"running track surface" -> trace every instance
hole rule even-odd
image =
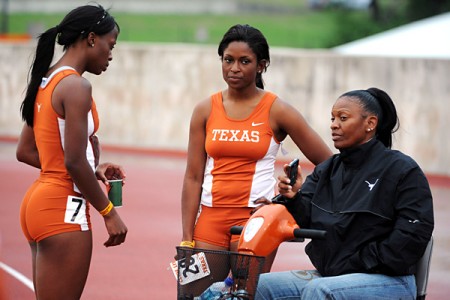
[[[169,266],[181,237],[180,199],[182,183],[186,161],[184,157],[146,155],[112,151],[104,151],[102,161],[112,161],[123,165],[127,173],[127,178],[123,193],[124,205],[119,211],[129,230],[126,242],[119,247],[105,248],[102,244],[108,237],[101,217],[94,211],[91,216],[94,238],[94,249],[89,276],[82,298],[84,300],[118,299],[122,300],[159,299],[176,299],[176,280]],[[28,187],[38,175],[38,171],[15,160],[15,143],[0,141],[0,190],[1,194],[0,217],[0,299],[18,299],[25,300],[34,299],[34,294],[26,284],[31,282],[31,266],[30,251],[21,231],[19,221],[19,209],[22,196]],[[434,246],[427,300],[449,299],[450,291],[450,230],[450,179],[430,180],[434,197],[435,217]],[[304,269],[312,267],[303,251],[304,243],[285,243],[280,246],[272,271],[288,270],[292,268]],[[4,270],[6,265],[16,272],[14,276]],[[21,273],[26,278],[20,280]]]

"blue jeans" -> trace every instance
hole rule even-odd
[[[340,300],[346,300],[359,299],[363,300],[388,299],[416,299],[416,285],[414,275],[392,277],[380,274],[371,274],[357,273],[328,277],[321,277],[319,273],[315,271],[294,271],[267,273],[260,276],[256,293],[255,300],[275,300],[288,299],[292,300],[296,299],[319,300],[327,299]]]

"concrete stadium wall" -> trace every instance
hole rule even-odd
[[[393,148],[398,149],[413,157],[427,173],[450,175],[450,161],[449,154],[450,144],[448,131],[450,112],[448,101],[450,90],[450,60],[418,59],[343,56],[326,51],[309,51],[273,48],[271,52],[272,61],[267,73],[263,75],[267,90],[273,91],[300,111],[310,124],[333,149],[329,128],[331,107],[338,96],[349,90],[366,88],[374,86],[385,90],[391,95],[398,109],[401,126],[395,136]],[[213,93],[226,87],[221,74],[220,63],[215,46],[144,44],[122,43],[118,44],[113,53],[114,58],[107,72],[99,76],[84,74],[91,81],[101,120],[99,135],[103,144],[130,148],[178,151],[184,152],[187,148],[190,116],[196,103]],[[19,110],[26,86],[28,70],[33,58],[35,44],[31,43],[0,43],[0,137],[18,137],[22,125]],[[283,144],[290,154],[281,158],[285,160],[295,157],[304,158],[289,139]]]

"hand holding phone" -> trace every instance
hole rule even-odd
[[[298,158],[297,158],[290,162],[287,168],[287,176],[289,177],[290,181],[290,183],[288,183],[292,186],[294,185],[297,179],[298,172],[299,160]]]
[[[299,159],[297,158],[290,162],[286,168],[286,173],[290,181],[289,185],[293,186],[296,182],[298,173]],[[272,203],[274,203],[285,204],[286,202],[286,197],[285,199],[281,193],[272,198]]]

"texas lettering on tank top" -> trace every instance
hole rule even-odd
[[[223,104],[222,93],[218,92],[211,97],[211,112],[206,125],[206,137],[205,146],[207,154],[207,159],[202,189],[201,204],[212,207],[255,207],[253,201],[261,197],[272,198],[275,193],[274,165],[280,144],[275,138],[269,122],[270,109],[277,96],[267,91],[249,117],[239,120],[232,119],[227,116]]]

